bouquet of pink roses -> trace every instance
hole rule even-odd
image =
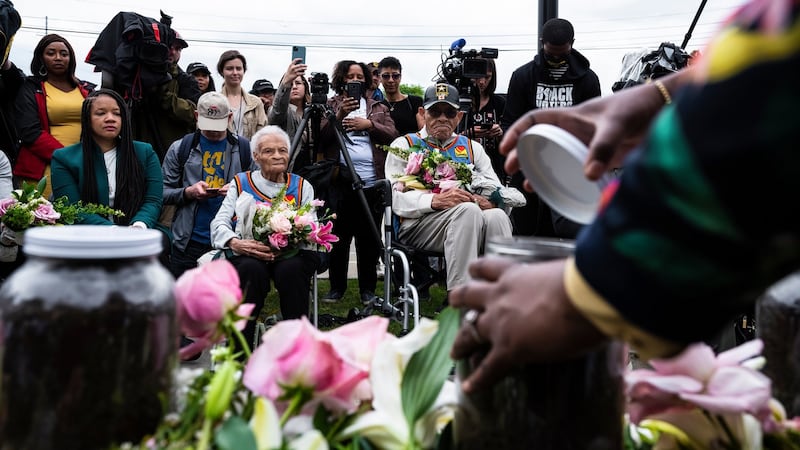
[[[141,442],[124,444],[124,448],[146,450],[194,449],[198,450],[323,449],[371,450],[376,448],[418,450],[434,448],[443,429],[452,420],[456,394],[455,385],[447,380],[452,364],[448,352],[457,331],[458,313],[449,308],[440,313],[438,321],[424,319],[408,334],[399,339],[387,331],[388,319],[373,316],[327,331],[318,330],[306,319],[281,321],[263,335],[262,344],[251,352],[241,333],[246,319],[253,311],[253,304],[242,304],[238,273],[227,260],[217,260],[186,272],[176,281],[175,290],[179,323],[183,334],[196,338],[191,349],[181,349],[182,353],[189,354],[226,341],[237,341],[244,355],[236,355],[229,346],[221,345],[211,351],[216,365],[213,371],[183,368],[177,377],[185,382],[178,389],[178,410],[166,416],[157,430]]]
[[[93,204],[83,204],[79,202],[75,204],[68,204],[67,197],[61,197],[52,203],[41,195],[47,179],[43,178],[37,185],[23,182],[22,188],[12,192],[11,197],[0,200],[0,222],[12,231],[19,232],[35,226],[41,226],[61,224],[69,225],[74,223],[81,214],[95,214],[121,216],[122,212],[106,206]]]
[[[452,160],[448,154],[438,151],[418,146],[413,146],[408,149],[401,149],[393,147],[385,147],[387,151],[408,161],[403,174],[392,174],[398,179],[393,188],[405,192],[413,189],[420,190],[428,190],[434,193],[444,192],[464,186],[468,188],[472,181],[472,169],[470,165]]]
[[[299,199],[286,195],[285,186],[271,203],[263,202],[256,202],[253,217],[253,225],[252,230],[254,239],[258,240],[281,252],[281,258],[287,258],[296,254],[303,245],[330,251],[333,243],[338,241],[338,237],[331,233],[333,224],[329,219],[335,219],[335,214],[325,215],[319,219],[317,215],[317,209],[324,205],[324,201],[315,199],[309,203],[298,206]]]

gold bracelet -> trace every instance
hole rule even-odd
[[[672,103],[671,95],[667,89],[664,85],[660,80],[654,80],[653,83],[654,85],[658,90],[662,96],[666,105],[668,105]]]

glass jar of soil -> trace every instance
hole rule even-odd
[[[454,449],[459,450],[491,449],[496,450],[528,449],[545,450],[614,450],[622,448],[623,398],[624,346],[617,342],[612,342],[582,356],[554,363],[521,365],[512,370],[510,374],[490,388],[467,395],[460,390],[453,427]],[[566,258],[574,252],[574,242],[565,240],[514,236],[509,238],[495,238],[487,242],[485,254],[512,258],[521,262],[530,263]],[[469,376],[480,361],[483,355],[476,355],[468,359],[456,361],[456,377],[459,382]]]
[[[161,250],[161,232],[123,227],[77,225],[37,228],[26,231],[24,249],[29,259],[0,287],[0,350],[2,369],[2,384],[0,388],[0,449],[106,449],[116,443],[137,442],[155,430],[168,405],[172,371],[177,363],[178,340],[172,277],[155,259]]]

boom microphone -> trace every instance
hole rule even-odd
[[[450,51],[451,53],[460,51],[461,50],[466,46],[466,41],[464,38],[460,38],[452,43],[450,47]]]

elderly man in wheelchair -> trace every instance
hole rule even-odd
[[[447,286],[448,291],[468,281],[468,264],[482,253],[485,241],[496,236],[511,236],[512,226],[505,208],[524,205],[524,199],[519,191],[503,187],[492,168],[490,159],[481,144],[455,133],[464,113],[459,110],[459,94],[457,88],[445,83],[438,83],[426,89],[423,106],[418,112],[424,116],[424,128],[418,132],[399,137],[391,144],[392,148],[386,162],[386,175],[392,183],[392,210],[399,220],[398,239],[406,245],[443,254],[447,268]],[[453,171],[440,164],[432,170],[433,160],[444,161]]]

